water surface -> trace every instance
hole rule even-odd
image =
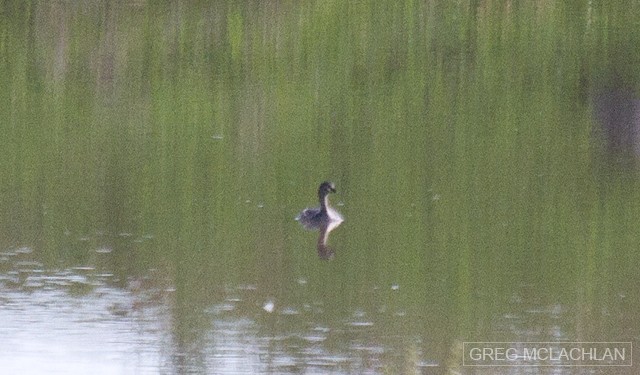
[[[632,4],[410,1],[393,2],[219,2],[211,4],[8,2],[0,10],[0,143],[0,366],[11,373],[182,374],[297,373],[632,374],[635,368],[499,367],[462,367],[462,345],[468,341],[598,341],[637,342],[640,335],[639,254],[640,189],[633,104],[626,107],[624,126],[598,115],[619,109],[600,99],[609,92],[623,93],[626,103],[637,102],[640,10]],[[346,220],[328,237],[332,260],[317,255],[318,232],[303,231],[293,219],[302,208],[315,205],[318,182],[331,179],[340,193],[331,197]]]

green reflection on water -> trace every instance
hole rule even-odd
[[[354,340],[380,344],[393,354],[382,365],[389,368],[428,360],[455,368],[457,342],[468,340],[632,340],[639,333],[637,288],[639,193],[636,169],[609,164],[594,134],[590,96],[614,76],[635,88],[637,77],[638,8],[619,5],[503,2],[352,2],[324,1],[197,4],[5,3],[0,26],[0,127],[4,135],[0,172],[1,248],[30,247],[45,270],[90,265],[114,275],[114,285],[126,287],[128,279],[161,274],[156,284],[176,288],[171,304],[176,323],[173,334],[190,342],[211,324],[207,309],[228,299],[244,301],[229,315],[257,319],[268,336],[324,325],[336,333],[326,345],[337,353],[348,352]],[[314,203],[317,184],[326,178],[336,181],[346,222],[330,236],[337,258],[328,264],[317,259],[314,234],[302,231],[292,219],[299,210]],[[276,312],[289,306],[301,313],[289,324],[263,317],[263,303],[276,300]],[[351,333],[345,323],[374,323],[366,333]],[[95,249],[112,249],[96,257]],[[6,260],[2,270],[14,267]]]

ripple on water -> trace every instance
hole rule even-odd
[[[20,247],[15,250],[15,253],[18,254],[29,254],[33,252],[33,249],[30,247],[26,247]]]
[[[230,302],[221,302],[223,303],[216,304],[208,308],[206,311],[211,314],[216,315],[220,315],[225,313],[230,312],[235,310],[235,304]]]
[[[299,310],[293,307],[289,306],[285,307],[284,307],[280,313],[282,315],[296,315],[300,314]]]
[[[319,343],[324,341],[328,338],[327,337],[326,335],[314,334],[309,334],[302,337],[304,340],[310,343]]]
[[[370,321],[356,321],[352,322],[349,322],[348,325],[352,327],[370,327],[374,325],[374,323]]]

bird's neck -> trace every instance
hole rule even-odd
[[[319,196],[320,206],[322,211],[325,212],[327,211],[327,206],[328,208],[329,204],[328,194],[323,195],[325,196]]]

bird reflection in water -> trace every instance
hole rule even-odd
[[[328,194],[336,192],[335,185],[331,182],[324,182],[319,186],[318,193],[318,197],[320,206],[315,208],[306,208],[295,218],[305,229],[312,230],[319,229],[319,235],[317,245],[318,256],[322,259],[332,259],[336,253],[327,245],[328,241],[329,233],[340,225],[344,220],[341,214],[329,205]]]

